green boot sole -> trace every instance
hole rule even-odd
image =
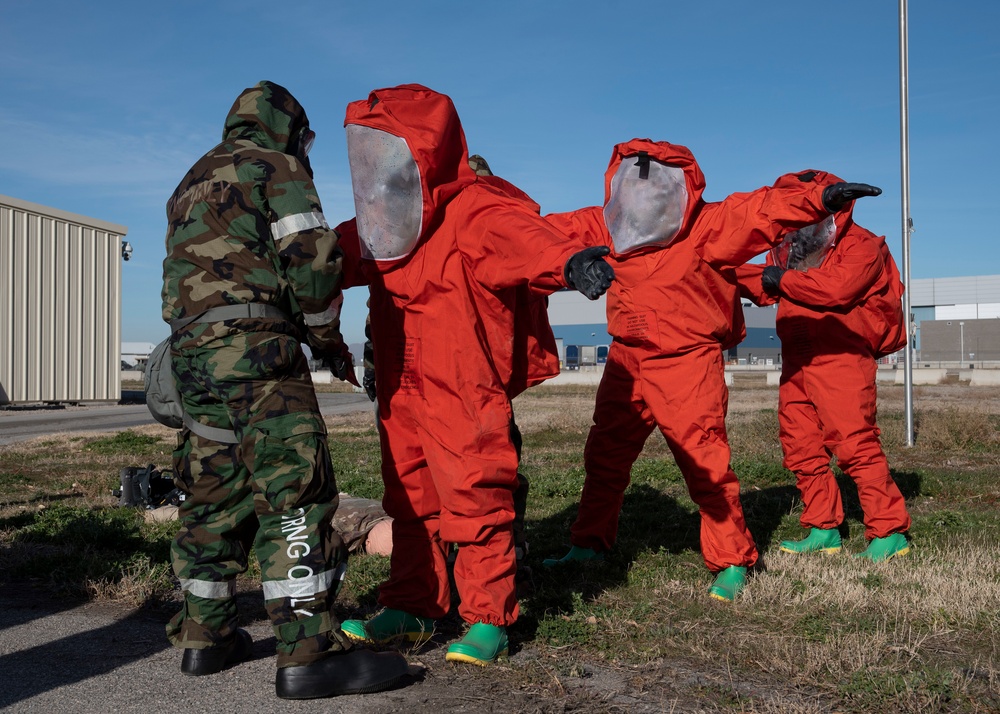
[[[500,657],[508,654],[509,644],[505,628],[484,623],[476,623],[471,627],[462,640],[449,646],[446,655],[446,661],[467,663],[485,667],[495,661]]]
[[[435,621],[428,618],[420,618],[398,610],[385,608],[368,621],[356,620],[346,620],[341,623],[341,629],[348,638],[355,641],[382,644],[397,640],[402,640],[418,644],[432,638]]]

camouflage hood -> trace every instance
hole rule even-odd
[[[226,119],[223,140],[246,139],[261,147],[289,154],[296,154],[295,143],[299,140],[302,130],[308,128],[309,123],[304,109],[286,88],[269,81],[261,81],[256,85],[243,91],[235,102]]]

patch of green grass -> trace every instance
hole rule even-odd
[[[92,510],[56,505],[40,511],[29,525],[19,531],[16,537],[16,541],[55,544],[81,543],[94,548],[112,548],[130,550],[142,542],[138,511],[134,509],[106,509]]]
[[[755,488],[762,488],[772,486],[786,486],[794,483],[794,475],[783,467],[780,460],[740,458],[733,459],[732,467],[742,483],[752,484]]]
[[[862,576],[860,580],[863,586],[868,590],[880,590],[886,585],[885,580],[882,574],[875,572],[869,572]]]
[[[547,499],[569,499],[578,500],[586,476],[581,466],[576,466],[570,469],[536,469],[531,471],[521,470],[527,474],[530,484],[530,492],[529,499],[534,499],[537,504],[544,504]],[[529,508],[534,504],[529,503]]]
[[[560,647],[573,644],[588,644],[597,632],[597,618],[589,612],[589,608],[584,603],[582,596],[578,593],[573,593],[570,607],[563,612],[556,612],[548,613],[539,620],[535,633],[536,637],[552,646]]]
[[[90,593],[99,584],[105,592],[116,583],[129,578],[131,589],[137,580],[145,581],[153,592],[163,593],[172,588],[169,578],[169,546],[176,524],[145,524],[139,510],[126,508],[98,509],[82,508],[58,504],[4,521],[15,529],[3,558],[6,572],[10,577],[43,579],[56,591],[77,595]]]
[[[1000,529],[995,510],[977,510],[957,511],[946,507],[946,509],[928,511],[915,509],[911,514],[913,522],[909,532],[918,548],[921,543],[932,543],[943,544],[968,535],[989,534],[1000,539]]]
[[[580,433],[553,428],[544,428],[538,431],[523,435],[523,448],[525,453],[532,452],[549,452],[551,456],[556,457],[561,456],[565,450],[576,455],[582,453]],[[538,457],[539,453],[534,453],[533,457]]]
[[[350,604],[352,617],[366,616],[378,609],[378,586],[387,579],[389,574],[389,558],[384,556],[372,555],[351,556],[346,577],[341,590],[339,600],[344,604]]]
[[[123,456],[128,457],[134,461],[137,457],[146,454],[155,453],[161,456],[162,450],[153,451],[153,447],[161,447],[164,443],[161,437],[139,434],[130,430],[126,430],[109,437],[103,437],[91,439],[84,449],[88,451],[105,456]]]
[[[856,672],[845,682],[839,685],[838,689],[842,696],[863,711],[947,711],[956,697],[955,676],[953,672],[933,666],[919,666],[906,670],[882,668]]]
[[[10,473],[0,472],[0,489],[6,490],[15,489],[19,489],[22,487],[31,485],[31,479],[20,473]]]
[[[632,483],[657,485],[672,484],[683,484],[683,476],[673,459],[649,458],[640,458],[634,464],[632,470]]]
[[[361,432],[349,433],[340,433],[328,439],[337,485],[340,492],[349,493],[354,497],[380,499],[384,488],[381,477],[381,460],[378,433],[373,429]]]
[[[829,618],[817,613],[808,613],[795,621],[791,629],[792,632],[808,641],[817,642],[825,642],[831,631]]]

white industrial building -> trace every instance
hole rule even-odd
[[[1000,275],[919,279],[911,280],[910,292],[915,354],[916,360],[926,366],[997,366],[1000,361]],[[611,340],[607,330],[605,297],[592,302],[576,291],[560,291],[549,298],[549,316],[564,365],[575,366],[571,355],[596,354],[595,360],[599,365]],[[775,331],[776,310],[772,307],[759,308],[748,304],[744,309],[748,337],[727,356],[734,363],[763,363],[780,360],[781,347]]]
[[[0,403],[101,401],[121,399],[121,265],[126,227],[5,196],[0,195]]]

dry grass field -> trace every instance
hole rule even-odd
[[[445,664],[443,644],[455,636],[459,623],[450,618],[430,644],[406,653],[429,672],[423,683],[413,688],[414,711],[446,711],[605,712],[1000,712],[1000,390],[951,384],[914,389],[917,445],[905,447],[903,387],[880,385],[879,418],[885,449],[913,518],[911,555],[887,563],[865,566],[850,556],[864,548],[861,516],[852,481],[840,478],[847,512],[845,552],[832,556],[794,556],[776,551],[779,540],[798,536],[800,505],[792,476],[782,468],[777,435],[777,389],[739,379],[731,391],[729,430],[748,523],[762,553],[763,564],[735,604],[718,603],[706,597],[711,579],[698,553],[698,515],[662,438],[654,432],[633,471],[618,543],[604,563],[546,570],[540,561],[564,553],[583,478],[582,455],[596,389],[588,386],[539,387],[517,398],[514,411],[525,440],[522,470],[531,481],[528,518],[531,578],[521,596],[522,617],[512,629],[512,656],[486,671]],[[111,493],[123,465],[152,463],[167,467],[173,436],[166,428],[151,426],[114,434],[81,434],[66,440],[41,439],[0,448],[0,578],[28,582],[61,597],[82,597],[172,612],[178,596],[166,559],[172,524],[147,524],[135,510],[117,508]],[[379,497],[378,445],[370,412],[328,419],[332,453],[341,489],[359,496]],[[376,609],[377,586],[388,570],[384,557],[355,557],[341,599],[342,617],[364,616]],[[247,618],[264,618],[253,570],[242,580]]]

